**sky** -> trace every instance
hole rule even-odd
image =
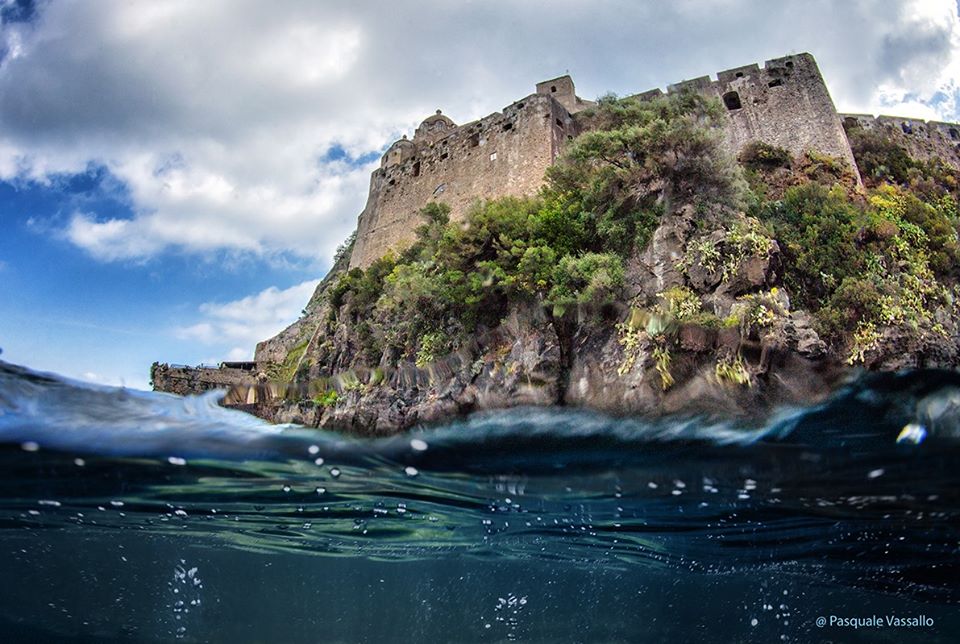
[[[152,361],[195,364],[252,358],[254,346],[296,319],[364,205],[371,173],[386,147],[439,108],[460,124],[479,118],[533,92],[536,82],[570,72],[580,96],[591,99],[606,93],[629,94],[791,53],[810,52],[816,57],[839,110],[960,122],[960,24],[956,0],[708,0],[638,1],[588,0],[325,2],[314,0],[97,0],[0,0],[0,350],[0,359],[99,383],[146,388]]]

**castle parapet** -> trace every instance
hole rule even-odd
[[[762,67],[754,63],[717,72],[717,80],[704,76],[668,86],[668,93],[691,91],[719,98],[725,108],[727,120],[725,131],[726,144],[731,153],[738,154],[746,144],[757,141],[784,148],[796,157],[814,151],[841,159],[856,173],[856,165],[833,102],[813,56],[805,53],[767,60]]]
[[[868,114],[841,114],[840,117],[847,132],[852,136],[857,129],[880,132],[885,136],[904,149],[915,159],[925,160],[939,158],[960,169],[960,124],[884,115],[875,116]]]

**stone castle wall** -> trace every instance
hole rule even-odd
[[[192,367],[181,365],[157,364],[152,370],[151,376],[154,390],[183,395],[197,394],[208,391],[220,389],[227,389],[240,385],[253,386],[257,384],[255,374],[248,370],[220,367]]]
[[[935,121],[927,121],[889,116],[875,116],[860,114],[840,114],[846,131],[851,132],[857,128],[880,131],[898,145],[904,148],[915,159],[928,160],[937,157],[960,169],[960,125]]]
[[[502,111],[459,127],[452,125],[431,136],[420,129],[413,141],[404,139],[395,143],[385,155],[382,166],[372,174],[367,204],[359,219],[356,242],[351,256],[350,267],[365,267],[378,258],[413,241],[416,228],[422,223],[417,212],[431,201],[449,204],[452,221],[462,220],[470,206],[477,201],[506,195],[519,196],[535,193],[542,183],[545,169],[554,162],[564,141],[577,133],[576,125],[567,110],[553,96],[534,94],[508,106]]]
[[[736,155],[750,142],[758,141],[783,148],[798,157],[811,150],[844,160],[853,169],[856,165],[840,119],[815,60],[810,54],[798,54],[766,61],[763,67],[753,64],[719,72],[715,81],[706,76],[672,85],[667,90],[671,92],[693,90],[720,99],[726,111],[725,141],[729,151]]]
[[[536,84],[537,92],[479,121],[459,126],[438,112],[420,125],[413,140],[401,139],[385,153],[380,168],[372,174],[367,204],[358,221],[357,237],[349,267],[365,267],[389,251],[399,249],[411,243],[421,222],[417,211],[432,200],[450,205],[452,221],[462,220],[473,202],[508,195],[518,196],[534,194],[542,184],[546,168],[553,163],[566,141],[581,131],[575,114],[594,104],[577,97],[572,79],[565,76]],[[716,81],[706,76],[670,85],[667,92],[694,91],[718,98],[726,108],[725,145],[734,156],[749,142],[760,141],[786,149],[798,157],[811,150],[845,160],[854,170],[856,166],[844,129],[814,58],[806,53],[769,60],[761,67],[754,64],[718,72]],[[660,88],[634,95],[643,101],[663,94]]]

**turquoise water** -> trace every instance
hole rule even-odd
[[[273,426],[217,406],[215,396],[190,399],[90,386],[0,363],[0,638],[4,641],[377,642],[665,642],[955,641],[960,628],[960,375],[930,371],[866,378],[850,384],[819,407],[782,410],[762,422],[736,423],[703,418],[620,419],[569,409],[521,409],[486,414],[388,439],[362,440],[302,428]],[[875,617],[884,625],[865,626],[837,620]],[[886,624],[893,617],[916,620],[900,627]]]

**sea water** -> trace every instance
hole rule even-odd
[[[870,376],[848,383],[816,407],[782,409],[763,419],[733,421],[706,417],[619,418],[573,409],[516,409],[482,414],[388,438],[364,439],[292,426],[274,426],[217,405],[217,394],[193,398],[92,386],[0,362],[0,641],[369,642],[957,642],[960,622],[960,375],[932,370]]]

